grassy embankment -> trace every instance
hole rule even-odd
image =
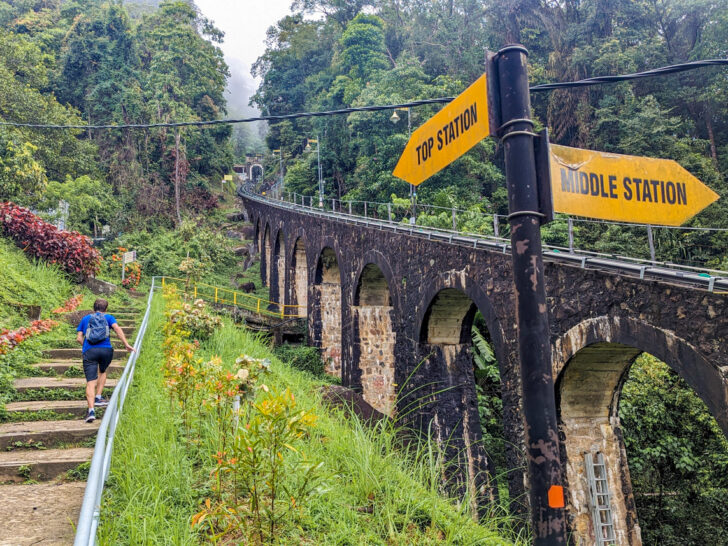
[[[436,450],[427,445],[408,455],[397,449],[393,431],[386,427],[371,429],[323,405],[318,392],[323,382],[274,358],[270,374],[264,379],[274,392],[289,387],[295,396],[297,407],[318,414],[318,422],[312,433],[295,446],[311,460],[324,462],[321,485],[312,496],[300,500],[299,509],[283,522],[273,542],[284,544],[511,544],[522,540],[510,529],[513,522],[502,516],[490,516],[477,525],[468,512],[468,503],[442,497],[440,489],[442,468]],[[153,313],[115,444],[111,475],[105,497],[99,536],[101,544],[197,544],[210,539],[189,523],[206,499],[214,496],[213,461],[202,446],[209,441],[214,425],[200,425],[201,440],[193,442],[184,433],[179,407],[171,402],[163,382],[162,369],[164,357],[162,347],[163,305],[161,296],[155,297]],[[228,322],[201,346],[200,358],[219,355],[230,370],[241,352],[256,358],[272,358],[270,348],[254,335]],[[230,543],[244,542],[239,534]]]
[[[28,306],[41,306],[41,318],[51,318],[60,323],[53,330],[27,339],[5,355],[0,355],[0,419],[4,403],[17,398],[12,382],[15,378],[23,376],[44,375],[42,371],[29,365],[40,360],[43,348],[77,347],[75,326],[63,321],[60,315],[53,315],[52,310],[61,306],[72,296],[83,293],[84,299],[79,309],[89,309],[97,296],[84,287],[73,283],[59,267],[36,260],[31,260],[9,240],[0,237],[0,329],[12,330],[29,325]],[[116,306],[130,306],[132,300],[123,290],[119,290],[109,298],[111,311]],[[62,391],[52,394],[54,398],[68,398],[71,394]]]

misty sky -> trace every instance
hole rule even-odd
[[[250,67],[265,50],[266,30],[284,16],[290,13],[291,0],[195,0],[195,3],[205,17],[212,20],[218,28],[225,32],[225,40],[221,47],[224,52],[226,61],[230,67],[231,77],[228,83],[228,112],[230,116],[251,113],[247,105],[249,96],[253,93],[257,85],[250,74]]]

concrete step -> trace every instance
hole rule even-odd
[[[80,363],[82,360],[82,350],[80,346],[75,348],[69,348],[47,349],[43,351],[42,358],[49,360],[75,360]],[[114,347],[114,355],[115,359],[124,358],[129,354],[121,347]],[[133,340],[128,340],[130,344],[133,344]]]
[[[109,313],[118,321],[116,322],[123,320],[136,320],[141,316],[140,314],[135,312],[133,313],[127,312],[123,312],[125,313]]]
[[[31,479],[39,481],[53,479],[83,463],[90,461],[94,453],[94,448],[73,448],[69,449],[29,450],[18,451],[0,452],[0,482],[21,482]]]
[[[22,447],[30,443],[36,444],[41,443],[45,448],[65,443],[77,443],[95,436],[100,423],[99,419],[91,423],[87,423],[80,419],[78,420],[37,421],[0,424],[0,450],[4,451],[16,447],[16,443],[20,443]]]
[[[0,496],[3,505],[0,511],[0,545],[5,546],[54,545],[73,545],[75,531],[74,527],[77,521],[84,494],[85,482],[71,482],[69,483],[45,483],[30,485],[8,485],[0,486]]]
[[[5,407],[7,412],[12,413],[30,413],[42,411],[52,411],[60,415],[66,416],[70,414],[80,418],[85,417],[88,409],[86,400],[40,400],[38,401],[24,401],[7,403]],[[99,411],[105,408],[96,408],[97,418],[103,413]]]
[[[33,389],[74,389],[85,388],[86,384],[85,378],[81,377],[77,378],[55,377],[33,377],[29,378],[21,378],[13,381],[13,385],[18,392],[22,392]],[[106,383],[106,388],[115,388],[117,381],[116,379],[108,379]]]
[[[36,363],[31,366],[44,371],[53,371],[59,376],[64,374],[71,366],[78,368],[80,371],[82,368],[82,363],[80,359],[76,360],[62,360]],[[118,373],[123,371],[126,361],[126,359],[114,359],[107,369],[107,373]]]

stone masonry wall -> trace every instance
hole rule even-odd
[[[296,244],[294,257],[295,263],[295,269],[293,273],[293,287],[292,294],[295,298],[295,302],[299,307],[299,313],[305,315],[308,301],[308,276],[306,256],[306,251],[300,241]]]
[[[395,342],[395,335],[392,329],[391,316],[392,306],[385,306],[364,305],[354,308],[354,315],[358,317],[359,348],[360,352],[359,363],[361,374],[362,395],[367,402],[380,412],[392,416],[394,408],[396,395],[394,374],[395,368],[394,352]]]
[[[285,287],[285,254],[283,246],[277,258],[278,296],[278,301],[280,305],[279,310],[283,310],[287,302]],[[292,309],[285,309],[285,314],[292,314]]]
[[[265,262],[266,266],[265,275],[264,281],[266,286],[270,287],[271,272],[273,265],[271,262],[272,249],[270,241],[270,233],[266,232],[264,240],[265,254]]]
[[[321,312],[321,341],[322,357],[327,373],[336,377],[341,377],[341,287],[338,283],[323,282],[319,285]]]
[[[595,529],[590,508],[590,496],[584,454],[590,452],[594,457],[598,451],[603,455],[606,468],[615,535],[619,545],[639,546],[641,539],[629,477],[628,463],[620,429],[618,413],[618,397],[622,379],[635,357],[639,355],[639,350],[619,344],[596,343],[578,352],[560,377],[557,386],[560,402],[560,433],[565,452],[563,459],[566,474],[568,509],[571,526],[578,544],[592,544],[596,542]]]

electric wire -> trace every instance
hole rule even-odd
[[[301,112],[289,114],[260,116],[247,118],[139,124],[111,124],[93,125],[85,124],[65,125],[0,121],[0,127],[13,127],[37,129],[62,129],[95,130],[169,128],[196,127],[206,127],[220,125],[228,125],[261,121],[275,122],[294,119],[322,117],[334,115],[341,115],[359,112],[375,112],[409,108],[434,104],[445,104],[451,102],[456,97],[439,97],[441,98],[424,99],[397,104],[363,106],[316,112]],[[620,75],[594,77],[576,81],[541,84],[530,87],[530,91],[537,92],[584,87],[667,75],[712,66],[728,66],[728,59],[707,59],[676,64],[635,73]]]
[[[666,75],[692,70],[699,68],[711,66],[728,66],[728,59],[707,59],[676,64],[640,72],[622,75],[592,77],[576,81],[552,83],[542,84],[530,87],[530,91],[535,92],[548,91],[558,89],[566,89],[626,81]]]

